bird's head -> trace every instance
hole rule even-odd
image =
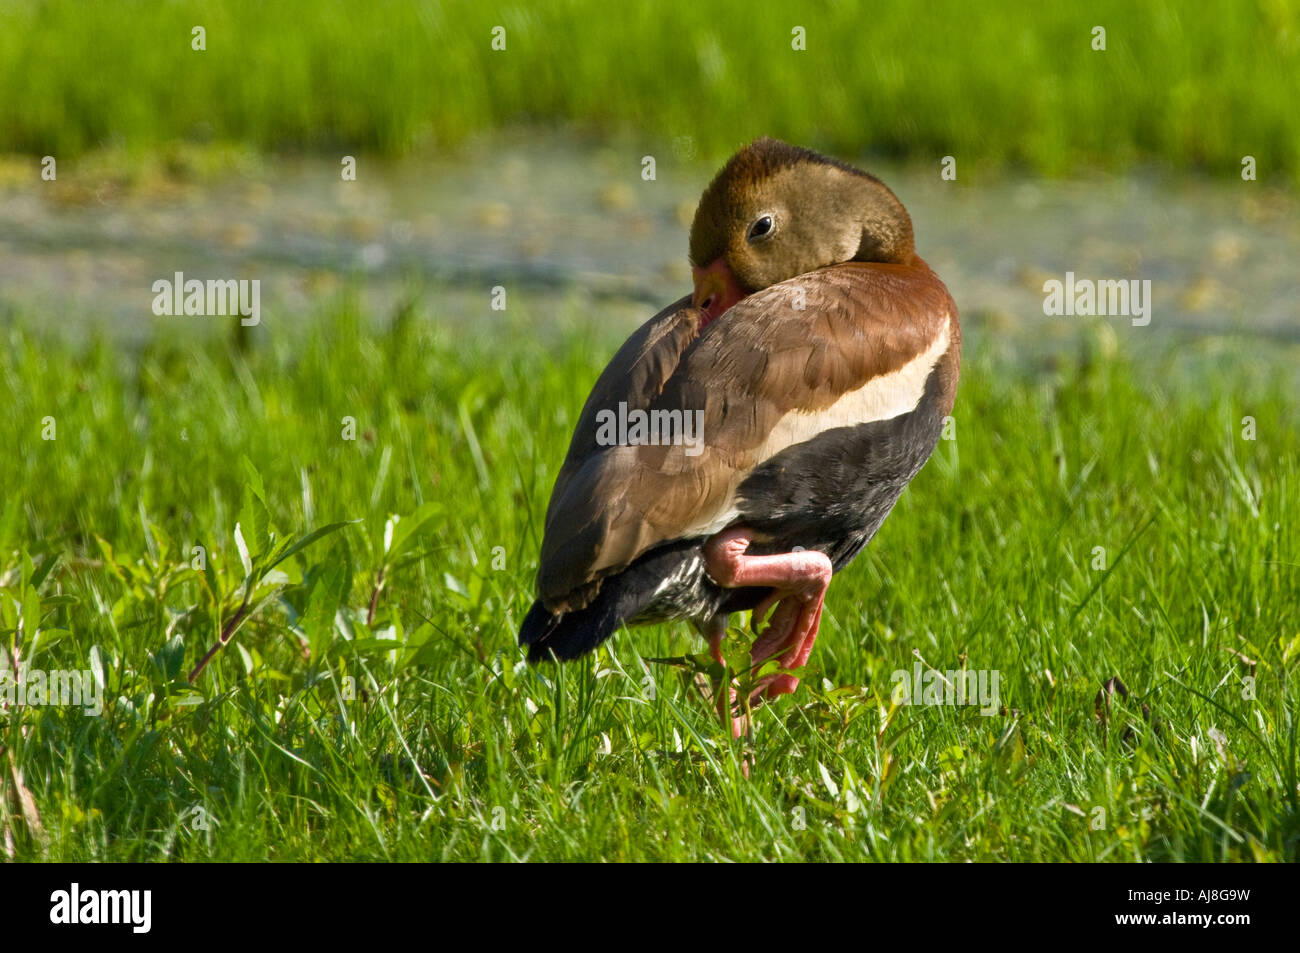
[[[809,150],[764,137],[744,147],[731,158],[706,189],[697,208],[689,237],[695,287],[692,303],[714,320],[742,298],[776,283],[827,266],[849,261],[907,263],[915,257],[911,219],[899,200],[878,178]]]

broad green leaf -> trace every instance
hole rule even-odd
[[[829,793],[830,793],[832,801],[837,800],[839,796],[839,787],[832,778],[824,765],[819,760],[817,766],[823,783]]]
[[[390,638],[363,638],[351,641],[348,645],[349,652],[365,656],[375,656],[393,652],[398,647],[396,642]]]
[[[271,562],[267,569],[268,571],[314,542],[325,536],[333,533],[349,525],[361,522],[360,518],[329,524],[307,534],[291,544]]]
[[[300,625],[307,638],[312,662],[320,662],[327,648],[332,643],[335,630],[335,617],[342,598],[342,589],[344,577],[344,567],[341,560],[333,559],[327,564],[322,572],[318,574],[310,592],[305,610],[300,620]]]
[[[50,556],[45,556],[45,560],[40,566],[31,576],[31,583],[32,589],[39,589],[41,585],[58,564],[61,557],[58,552]]]
[[[1284,666],[1289,664],[1292,658],[1300,654],[1300,633],[1297,633],[1283,649],[1282,660]],[[1279,637],[1279,643],[1285,642],[1285,637]]]
[[[152,660],[165,680],[170,682],[179,676],[184,661],[184,642],[182,636],[176,635],[152,656]]]
[[[391,546],[387,546],[385,551],[389,558],[389,562],[401,556],[414,536],[439,510],[439,505],[432,500],[421,505],[412,513],[400,519],[393,527]]]
[[[25,639],[30,641],[36,637],[39,629],[41,606],[41,600],[35,589],[28,585],[23,591],[22,608],[22,621]]]
[[[439,645],[438,632],[430,623],[424,622],[408,637],[405,643],[405,651],[399,669],[432,661],[433,653]]]
[[[265,505],[266,501],[265,491],[262,477],[256,467],[246,455],[242,455],[240,462],[247,478],[247,486],[257,498]]]
[[[93,645],[89,652],[89,665],[92,676],[102,692],[105,688],[106,682],[104,665],[98,645]]]
[[[255,556],[261,556],[271,549],[271,536],[268,513],[265,504],[253,493],[246,490],[240,512],[240,522],[251,553]]]
[[[234,531],[234,538],[246,579],[252,575],[252,563],[247,543],[245,542],[240,523],[236,523]]]

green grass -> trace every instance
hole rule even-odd
[[[203,3],[0,0],[0,151],[64,157],[103,146],[154,149],[176,139],[235,141],[264,151],[306,149],[399,154],[452,145],[475,133],[515,124],[571,124],[600,133],[631,135],[639,148],[663,157],[688,136],[706,159],[729,154],[740,141],[767,133],[847,155],[875,152],[933,162],[952,154],[963,177],[1011,162],[1054,174],[1083,165],[1118,167],[1149,159],[1237,178],[1245,154],[1257,157],[1260,177],[1300,178],[1300,8],[1283,0],[1209,0],[1191,9],[1176,0],[1102,0],[1083,11],[1070,4],[936,2],[928,4],[812,4],[795,13],[738,0],[623,5],[591,0],[500,7],[471,0],[261,3],[257,0]],[[191,50],[191,29],[206,29],[206,51]],[[1094,26],[1106,28],[1106,51],[1092,50]],[[793,27],[806,29],[806,51],[792,50]],[[506,50],[490,47],[495,26],[506,28]]]
[[[1159,357],[1110,357],[1091,333],[1047,370],[1004,362],[971,323],[954,440],[943,442],[865,554],[833,583],[822,635],[800,692],[758,712],[749,779],[741,771],[745,753],[676,672],[641,660],[699,650],[684,626],[621,632],[594,657],[560,668],[522,665],[514,630],[530,600],[540,518],[576,412],[619,332],[571,325],[542,343],[517,303],[508,327],[473,340],[417,307],[380,331],[342,299],[296,325],[259,328],[253,346],[163,332],[139,353],[102,340],[67,344],[24,316],[4,331],[0,539],[0,642],[39,669],[100,669],[108,690],[102,718],[64,707],[20,707],[0,716],[0,847],[21,859],[466,859],[1297,860],[1297,665],[1300,660],[1300,446],[1294,353],[1267,353],[1257,341],[1160,349]],[[892,672],[912,669],[917,654],[937,669],[997,669],[1005,711],[986,718],[970,707],[891,706]],[[265,550],[350,519],[266,573]],[[1093,706],[1100,686],[1116,675],[1132,690],[1100,724]],[[235,634],[191,687],[185,678],[225,627]],[[250,550],[251,580],[233,539],[237,522]],[[191,568],[193,545],[207,547],[207,572]],[[356,418],[356,440],[342,439],[343,417]],[[1242,439],[1242,417],[1255,418],[1256,440]],[[402,515],[386,552],[385,525]],[[196,806],[212,821],[195,830]]]

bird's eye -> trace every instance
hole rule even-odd
[[[764,237],[771,233],[773,226],[773,220],[771,215],[764,215],[756,220],[750,227],[747,234],[747,240],[752,242]]]

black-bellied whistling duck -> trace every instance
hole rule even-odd
[[[944,285],[914,250],[911,218],[895,195],[875,177],[811,151],[764,138],[738,151],[709,185],[698,206],[689,238],[695,293],[670,305],[632,334],[601,375],[583,409],[548,506],[535,601],[518,635],[531,660],[572,659],[592,650],[622,625],[689,619],[707,638],[718,662],[729,613],[753,609],[755,625],[775,605],[770,621],[750,650],[754,666],[777,655],[784,670],[804,667],[816,637],[828,583],[872,538],[906,486],[930,456],[953,405],[959,370],[960,334],[957,309]],[[797,677],[780,671],[752,686],[756,700],[795,691]],[[639,412],[659,414],[672,439],[646,439],[646,429],[619,425]],[[702,434],[690,432],[692,420],[702,420]]]

